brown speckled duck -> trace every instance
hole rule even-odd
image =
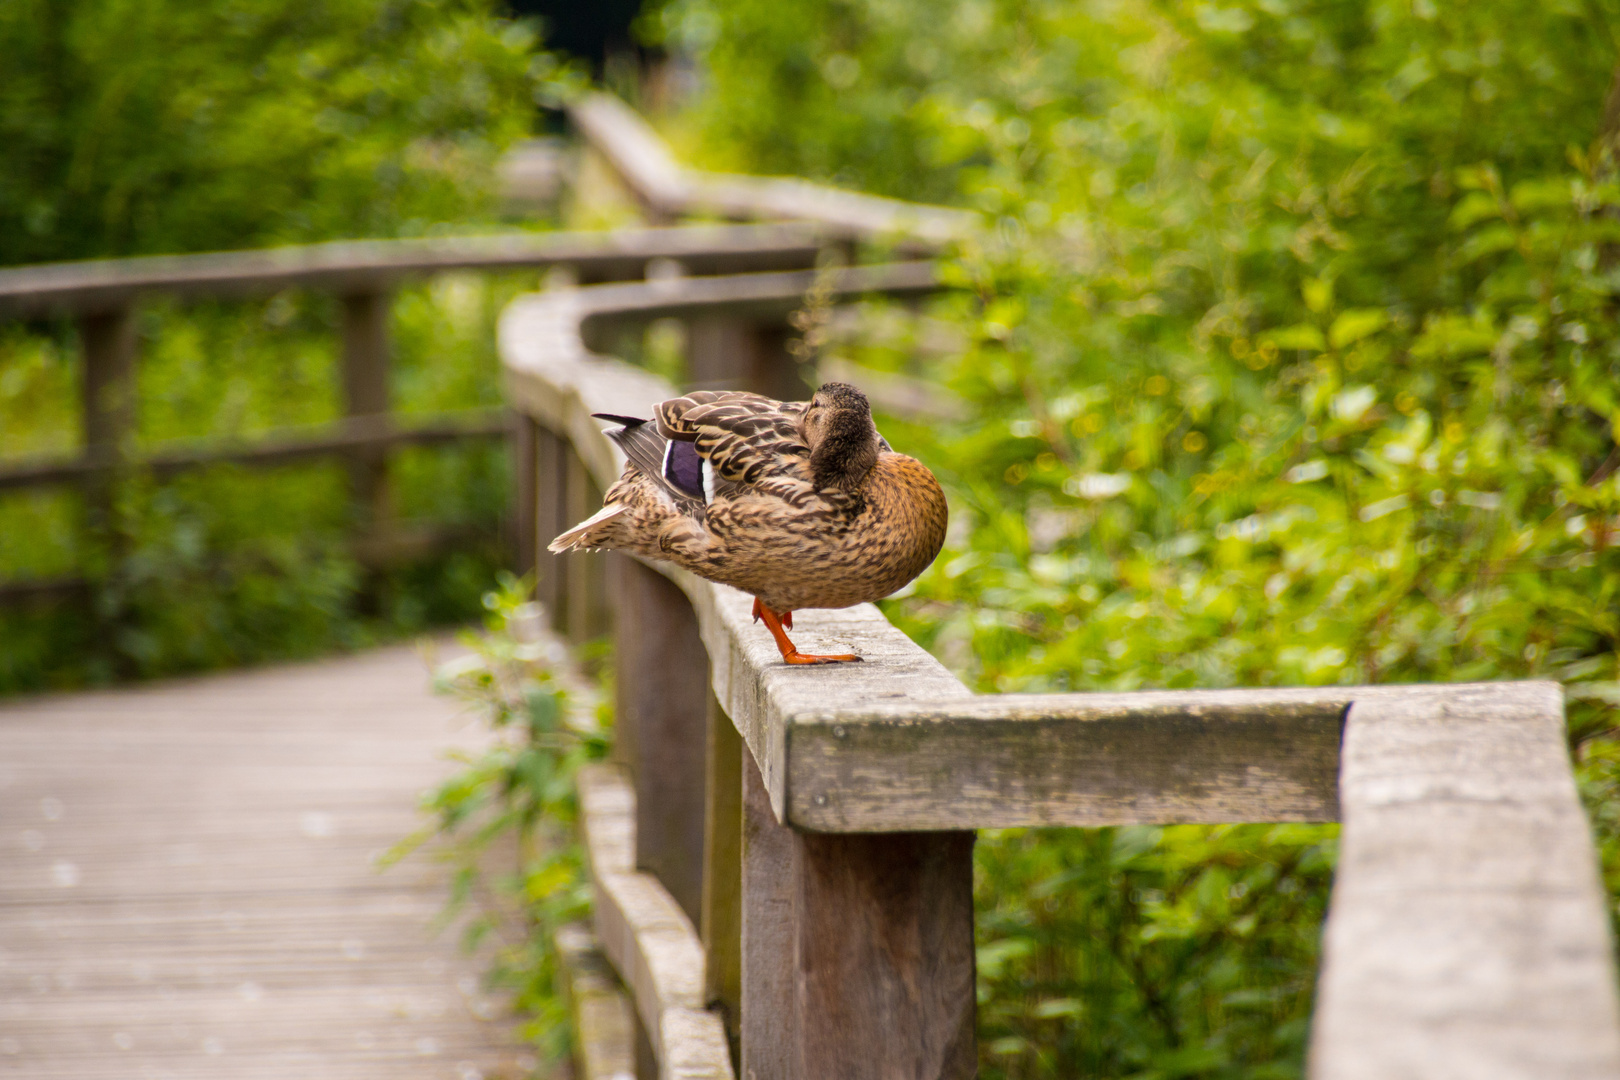
[[[780,402],[746,392],[696,392],[658,404],[653,421],[602,414],[624,426],[607,431],[629,459],[620,478],[607,492],[602,510],[552,541],[549,550],[619,549],[666,562],[755,595],[754,618],[764,620],[787,664],[818,664],[860,660],[857,655],[809,655],[798,652],[785,633],[797,608],[843,608],[887,596],[915,578],[939,553],[946,533],[947,507],[941,488],[929,470],[914,458],[893,452],[876,430],[866,396],[852,385],[828,382],[807,402]]]

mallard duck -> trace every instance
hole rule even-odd
[[[842,608],[888,596],[920,574],[940,552],[946,531],[947,505],[938,482],[922,462],[895,452],[877,432],[865,394],[848,383],[826,383],[806,402],[780,402],[751,393],[699,391],[658,404],[652,420],[597,414],[622,426],[606,431],[628,458],[621,476],[606,493],[603,510],[554,539],[549,550],[616,549],[675,564],[709,580],[731,585],[755,596],[754,621],[763,620],[788,664],[818,664],[858,661],[856,654],[811,655],[798,652],[787,635],[795,609]]]

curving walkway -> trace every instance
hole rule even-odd
[[[372,864],[377,854],[420,824],[418,794],[452,769],[443,752],[481,739],[450,702],[429,693],[425,663],[409,646],[348,657],[118,690],[35,698],[0,705],[0,1077],[243,1080],[518,1077],[533,1068],[499,1002],[481,992],[477,961],[460,953],[455,932],[433,932],[445,893],[443,869],[421,854],[381,873]]]

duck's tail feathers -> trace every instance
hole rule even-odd
[[[607,546],[613,531],[612,526],[618,516],[629,510],[629,505],[617,503],[604,506],[600,511],[559,536],[549,544],[549,550],[555,554],[571,550],[588,550]]]

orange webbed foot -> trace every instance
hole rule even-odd
[[[812,665],[855,662],[863,662],[860,656],[852,654],[821,655],[800,653],[786,635],[785,628],[792,627],[792,612],[778,613],[765,606],[756,597],[753,612],[755,621],[763,620],[774,639],[785,663],[793,665]]]

